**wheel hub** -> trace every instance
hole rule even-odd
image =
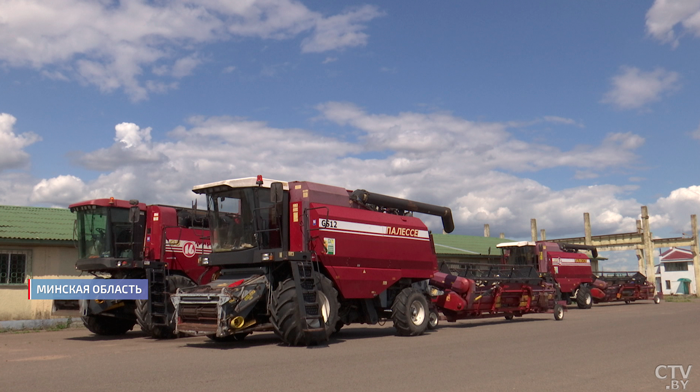
[[[422,324],[425,318],[425,310],[422,304],[418,301],[413,301],[410,308],[411,318],[412,322],[416,325]]]

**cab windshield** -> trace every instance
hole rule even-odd
[[[93,209],[77,210],[76,233],[80,258],[104,258],[111,257],[128,258],[132,257],[131,245],[132,240],[131,235],[132,225],[129,221],[129,209],[105,207],[98,207]]]
[[[207,195],[211,226],[211,245],[214,252],[221,251],[242,250],[254,248],[270,249],[282,247],[279,232],[279,224],[273,216],[272,211],[273,204],[270,200],[270,189],[266,188],[256,187],[254,188],[239,188]]]
[[[503,252],[505,264],[514,265],[522,265],[537,266],[538,257],[534,246],[526,246],[522,247],[517,247],[503,248]]]

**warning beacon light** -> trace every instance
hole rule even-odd
[[[257,175],[257,178],[256,183],[258,186],[262,186],[263,184],[263,180],[262,175]]]

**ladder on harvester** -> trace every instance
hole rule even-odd
[[[325,321],[323,317],[322,308],[319,299],[320,283],[315,276],[312,261],[306,259],[301,260],[290,260],[295,284],[299,309],[300,320],[307,343],[318,343],[327,340]]]
[[[165,263],[160,263],[152,262],[150,267],[146,268],[146,272],[149,285],[149,300],[148,305],[151,318],[151,323],[153,327],[167,327],[169,324],[167,306],[168,297],[167,294],[167,281]]]

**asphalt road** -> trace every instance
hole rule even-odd
[[[385,326],[347,326],[326,346],[313,348],[281,346],[272,333],[251,334],[244,342],[214,343],[203,337],[156,341],[134,331],[118,338],[98,337],[81,328],[41,332],[0,334],[0,391],[229,391],[495,391],[665,391],[671,384],[671,371],[665,367],[659,372],[666,380],[658,380],[654,372],[658,365],[693,365],[685,386],[688,391],[700,391],[700,299],[684,303],[663,302],[658,305],[648,302],[597,305],[591,310],[569,309],[563,321],[555,321],[551,314],[531,315],[510,321],[502,319],[474,320],[440,324],[437,330],[419,337],[396,337],[390,322]]]

